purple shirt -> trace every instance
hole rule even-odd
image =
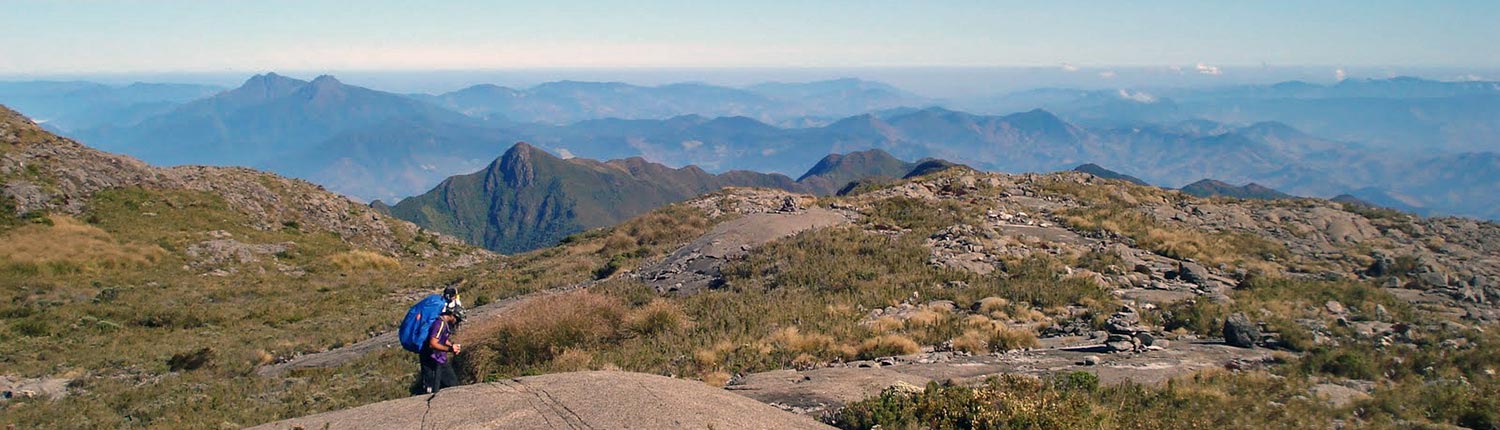
[[[432,337],[436,339],[439,344],[446,346],[450,345],[451,326],[440,318],[433,322],[430,332]],[[449,352],[433,350],[430,355],[433,360],[439,364],[443,364],[447,363],[449,356]]]

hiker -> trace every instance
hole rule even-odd
[[[438,319],[433,322],[427,342],[419,356],[420,367],[419,380],[424,393],[435,394],[443,388],[458,385],[457,377],[452,365],[453,356],[461,352],[461,345],[451,342],[454,329],[461,321],[461,311],[455,306],[449,306],[442,311]]]
[[[456,288],[464,283],[460,281],[445,288],[441,295],[433,293],[419,301],[410,308],[401,323],[398,335],[403,348],[418,355],[420,368],[416,381],[412,387],[412,394],[432,394],[443,388],[457,385],[458,381],[451,363],[454,354],[458,354],[462,347],[452,342],[452,336],[465,317],[465,312]]]

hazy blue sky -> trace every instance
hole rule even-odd
[[[1208,73],[1215,67],[1260,65],[1500,67],[1500,2],[1494,1],[1098,1],[748,1],[601,1],[597,2],[409,1],[32,1],[0,0],[0,75],[91,72],[439,69],[682,67],[1053,66],[1173,66]]]

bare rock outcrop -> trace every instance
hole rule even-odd
[[[659,292],[689,293],[712,287],[720,280],[720,267],[727,261],[744,256],[749,250],[771,241],[812,229],[829,227],[849,222],[849,216],[839,211],[822,208],[810,208],[802,211],[753,213],[720,224],[708,233],[668,255],[663,261],[642,268],[635,275],[644,282],[652,286]],[[782,205],[774,205],[778,210]]]
[[[711,428],[724,430],[745,429],[831,429],[827,425],[700,382],[646,374],[619,372],[577,372],[517,378],[500,382],[448,388],[433,396],[416,396],[260,425],[252,429],[380,429],[439,428],[451,430],[486,429],[627,429]]]

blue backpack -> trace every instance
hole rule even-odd
[[[398,333],[403,348],[412,352],[419,353],[426,348],[433,322],[437,320],[447,302],[441,295],[433,294],[421,300],[411,307],[402,322]]]

